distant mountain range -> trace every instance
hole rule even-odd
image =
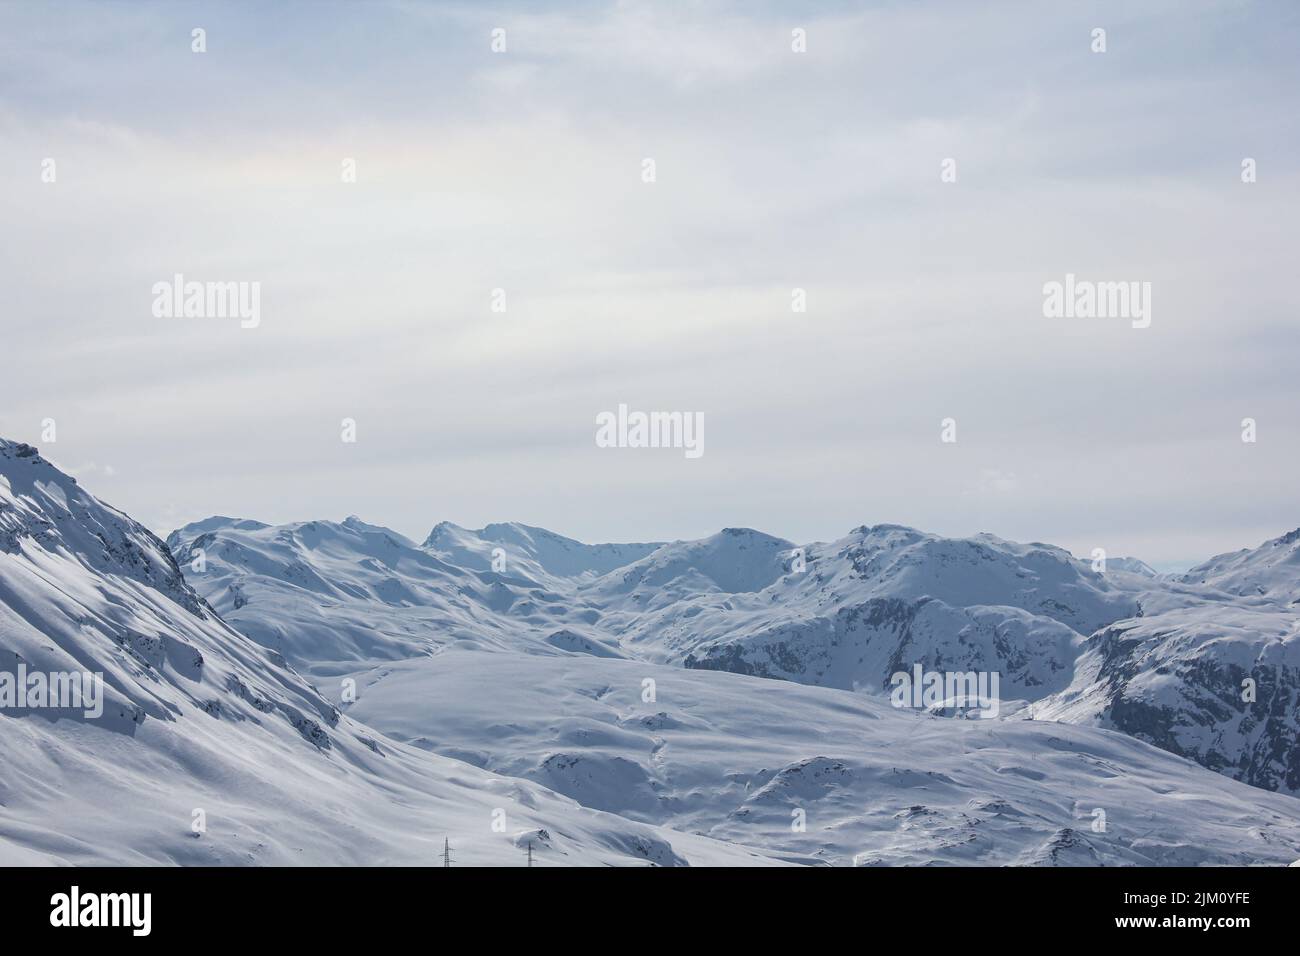
[[[431,863],[448,838],[462,861],[515,866],[530,843],[540,864],[1116,864],[1289,863],[1300,857],[1300,648],[1300,531],[1203,564],[1184,575],[1158,575],[1137,559],[1111,559],[1102,573],[1055,546],[993,538],[948,539],[893,525],[861,526],[835,542],[798,544],[748,529],[727,529],[701,541],[591,545],[512,522],[472,531],[441,522],[421,544],[355,518],[278,526],[219,516],[179,528],[165,542],[92,496],[27,445],[0,440],[0,671],[102,672],[105,714],[0,707],[0,863]],[[929,672],[997,672],[1002,700],[997,719],[976,719],[945,703],[928,713],[890,706],[891,675],[918,667]]]
[[[167,541],[177,555],[206,551],[207,570],[188,577],[226,620],[312,675],[333,676],[377,660],[398,660],[457,645],[513,651],[617,657],[885,695],[892,675],[918,664],[928,671],[998,671],[1007,713],[1118,729],[1254,786],[1300,793],[1300,531],[1249,550],[1217,557],[1181,576],[1162,576],[1132,557],[1107,561],[1104,574],[1051,544],[1017,544],[989,535],[953,540],[894,525],[861,526],[835,542],[799,545],[749,529],[730,529],[694,542],[587,545],[525,524],[496,524],[474,532],[443,522],[418,546],[392,531],[349,520],[278,526],[215,518],[177,530]]]

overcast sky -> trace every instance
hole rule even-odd
[[[55,419],[58,441],[41,449],[96,494],[161,532],[214,513],[275,522],[356,515],[419,539],[444,518],[466,526],[517,519],[589,541],[697,538],[727,526],[751,526],[800,542],[832,539],[861,524],[898,522],[953,536],[981,532],[1175,564],[1253,545],[1299,525],[1300,4],[1154,0],[1138,4],[1013,2],[765,4],[513,4],[0,4],[0,435],[38,443],[43,419]],[[703,413],[706,453],[596,447],[595,416],[618,407]],[[155,318],[152,286],[179,273],[192,280],[261,283],[261,325],[220,318]],[[1065,278],[1152,283],[1151,321],[1043,317],[1043,284]],[[957,442],[940,442],[940,421],[957,420]],[[807,312],[791,311],[791,289],[807,289]],[[357,442],[341,442],[341,419],[357,421]],[[1257,420],[1257,442],[1241,441],[1244,417]],[[1241,182],[1245,157],[1256,160],[1258,182]],[[956,160],[957,182],[940,181],[944,159]],[[506,313],[490,310],[494,288],[506,290]],[[190,50],[196,27],[206,30],[206,54]],[[491,51],[492,29],[505,29],[506,52]],[[342,182],[344,159],[356,159],[357,182]],[[1106,53],[1092,52],[1095,27],[1106,29]],[[793,29],[806,30],[806,53],[792,51]],[[44,159],[55,159],[56,182],[41,182]],[[655,160],[656,182],[643,182],[643,159]]]

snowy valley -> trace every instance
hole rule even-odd
[[[1157,576],[1138,560],[1117,559],[1102,573],[1055,546],[982,536],[952,540],[893,525],[863,526],[830,543],[798,543],[734,527],[699,541],[588,545],[524,524],[498,524],[476,531],[441,522],[421,544],[356,518],[280,525],[214,516],[159,538],[88,493],[29,446],[0,440],[0,670],[102,673],[105,713],[92,721],[74,710],[0,710],[0,863],[436,864],[446,839],[462,864],[521,865],[530,846],[538,865],[965,865],[1287,864],[1300,858],[1300,614],[1300,532],[1209,561],[1183,576]],[[890,676],[918,665],[929,671],[997,672],[1002,702],[995,720],[891,706]]]

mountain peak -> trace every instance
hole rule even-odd
[[[1186,572],[1180,579],[1184,583],[1210,586],[1234,595],[1258,597],[1292,606],[1300,603],[1300,528],[1264,542],[1257,547],[1218,555]]]

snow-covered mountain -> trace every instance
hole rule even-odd
[[[1287,607],[1300,604],[1300,528],[1254,548],[1217,556],[1181,575],[1181,580],[1190,584],[1200,584],[1238,596],[1260,596]]]
[[[1300,616],[1265,605],[1248,607],[1208,602],[1147,617],[1118,622],[1097,632],[1084,644],[1070,688],[1044,699],[1034,712],[1041,719],[1092,722],[1126,732],[1212,769],[1263,788],[1300,795]]]
[[[502,776],[395,742],[341,713],[278,656],[230,627],[185,583],[169,550],[151,532],[91,496],[28,446],[0,440],[0,674],[102,674],[106,705],[98,718],[80,708],[0,707],[0,864],[58,863],[329,864],[432,863],[449,838],[461,862],[517,866],[528,841],[542,860],[574,863],[744,864],[776,862],[756,851],[591,810],[530,781]]]
[[[394,660],[457,645],[549,656],[578,654],[730,672],[884,695],[894,674],[919,665],[926,671],[997,672],[1004,712],[1089,723],[1123,731],[1254,785],[1297,793],[1297,722],[1281,693],[1293,685],[1290,597],[1294,534],[1212,562],[1184,576],[1158,576],[1137,559],[1111,559],[1104,574],[1052,545],[1015,543],[989,535],[952,540],[893,525],[863,526],[838,541],[800,545],[750,529],[732,528],[698,541],[627,545],[585,545],[523,524],[493,525],[476,533],[443,523],[421,548],[382,528],[367,532],[403,558],[377,567],[349,527],[364,527],[351,518],[333,533],[348,545],[340,552],[292,527],[190,525],[168,539],[178,551],[207,543],[211,552],[206,575],[190,575],[202,592],[239,627],[315,675],[340,675],[369,660]],[[1242,683],[1258,666],[1256,699],[1244,700]],[[308,580],[333,583],[329,598],[321,598]]]
[[[180,529],[167,539],[190,579],[222,615],[251,636],[313,674],[334,674],[359,661],[402,658],[454,642],[546,654],[555,649],[615,655],[841,687],[883,688],[902,662],[1001,671],[1016,696],[1031,697],[1067,686],[1077,645],[1096,628],[1137,613],[1145,579],[1129,574],[1098,575],[1060,549],[1007,542],[988,536],[958,542],[894,526],[862,527],[840,541],[797,548],[792,543],[748,529],[729,529],[700,541],[650,545],[585,545],[522,525],[496,525],[475,533],[443,523],[418,548],[399,534],[351,518],[341,524],[322,521],[276,527],[216,518]],[[205,561],[197,572],[191,557],[201,551]]]
[[[397,533],[350,517],[342,522],[314,521],[274,527],[236,519],[211,519],[172,532],[167,544],[185,566],[188,578],[224,618],[254,640],[283,654],[296,667],[315,676],[353,670],[358,662],[406,659],[450,642],[516,647],[520,644],[508,616],[559,601],[531,579],[448,563],[433,550],[423,549]]]
[[[613,619],[623,641],[661,659],[695,668],[720,669],[842,688],[887,689],[891,674],[919,663],[928,669],[1001,671],[1003,693],[1013,698],[1034,697],[1068,683],[1076,643],[1097,627],[1137,612],[1140,591],[1093,572],[1064,551],[1044,545],[1019,545],[986,535],[964,540],[946,539],[897,526],[860,527],[841,540],[800,548],[807,570],[785,569],[765,553],[757,561],[775,570],[769,583],[748,593],[700,592],[666,606],[648,590],[632,595],[649,611]],[[617,590],[616,572],[582,593]],[[750,580],[759,580],[758,569],[751,569]]]
[[[1106,562],[1106,568],[1110,571],[1121,571],[1146,577],[1155,578],[1161,576],[1157,571],[1138,558],[1121,556],[1108,558]]]
[[[859,528],[835,543],[799,545],[745,528],[693,542],[589,546],[527,525],[437,526],[423,545],[355,518],[278,526],[218,517],[181,528],[164,542],[83,490],[29,447],[0,441],[0,670],[102,671],[107,689],[104,715],[0,707],[0,862],[429,863],[448,837],[461,863],[517,864],[527,843],[543,865],[611,863],[1103,864],[1284,863],[1300,857],[1300,803],[1295,794],[1295,623],[1280,570],[1268,593],[1236,593],[1200,580],[1159,578],[1112,566],[1102,575],[1055,547],[982,537],[954,541],[891,525]],[[1002,676],[1003,718],[977,721],[891,707],[888,675],[918,664],[929,670],[997,670]],[[1247,676],[1256,680],[1252,702],[1230,698]],[[190,830],[197,810],[207,818],[206,833]]]

